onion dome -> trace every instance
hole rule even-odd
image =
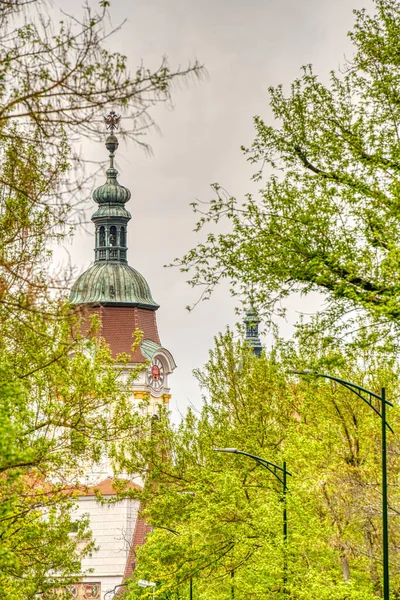
[[[96,202],[101,205],[108,204],[124,205],[130,198],[131,194],[129,189],[119,184],[117,179],[118,171],[114,168],[109,168],[106,173],[107,177],[106,183],[96,189],[93,194],[93,197]]]
[[[106,172],[107,178],[106,183],[96,189],[93,194],[93,199],[100,205],[106,205],[112,213],[113,205],[122,206],[130,199],[131,193],[129,189],[119,184],[117,177],[118,173],[114,166],[114,160],[115,152],[119,145],[117,137],[113,133],[107,137],[106,143],[106,147],[109,151],[110,165]]]

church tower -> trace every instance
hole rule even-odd
[[[82,314],[85,322],[93,313],[100,317],[100,334],[108,344],[114,359],[121,353],[129,355],[129,362],[123,366],[122,377],[127,376],[138,365],[148,364],[132,385],[132,395],[136,400],[149,399],[149,414],[157,414],[161,404],[168,405],[170,397],[169,377],[176,365],[170,352],[161,345],[157,326],[156,313],[159,306],[153,299],[148,283],[142,275],[128,264],[128,226],[131,216],[125,206],[131,195],[129,190],[118,183],[114,160],[119,141],[114,133],[118,126],[120,118],[112,111],[104,120],[110,133],[106,140],[106,147],[109,153],[110,163],[106,173],[106,182],[94,191],[93,197],[98,206],[92,217],[95,228],[94,264],[75,281],[71,291],[70,300]],[[126,579],[131,577],[135,566],[137,546],[143,545],[148,528],[140,514],[139,500],[128,499],[115,503],[100,505],[95,496],[100,491],[107,500],[115,496],[111,467],[106,460],[99,465],[99,472],[88,472],[87,479],[90,486],[76,501],[77,516],[89,514],[92,537],[98,550],[82,560],[82,569],[91,573],[78,584],[70,587],[69,592],[75,600],[90,598],[94,600],[109,600],[118,596],[124,588]],[[133,347],[134,335],[138,329],[144,334],[139,344]],[[138,485],[132,481],[133,488]]]
[[[142,275],[128,264],[127,258],[128,242],[128,223],[132,216],[125,207],[131,195],[130,190],[119,184],[114,163],[115,154],[118,147],[118,140],[114,133],[121,118],[113,111],[104,119],[110,134],[106,140],[106,147],[109,153],[110,164],[106,172],[106,182],[94,191],[93,197],[98,206],[92,217],[95,228],[95,263],[77,279],[71,290],[70,301],[81,309],[85,316],[95,313],[99,315],[101,323],[100,334],[109,345],[114,359],[120,352],[130,355],[130,361],[126,368],[127,372],[138,364],[149,363],[148,368],[140,373],[139,378],[133,383],[133,392],[135,399],[150,398],[150,411],[157,413],[159,404],[169,404],[170,392],[168,379],[176,365],[170,352],[161,345],[157,326],[156,313],[159,306],[153,299],[148,283]],[[142,341],[136,349],[132,350],[133,335],[138,329],[143,333]]]

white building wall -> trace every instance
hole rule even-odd
[[[112,590],[122,583],[139,509],[139,502],[134,500],[126,499],[112,505],[101,505],[94,496],[89,497],[81,497],[77,502],[77,517],[87,513],[90,518],[90,527],[92,531],[92,538],[98,549],[93,554],[82,561],[82,571],[91,571],[90,575],[84,578],[83,582],[101,582],[101,599],[112,600],[113,596]],[[106,500],[112,496],[105,496]]]

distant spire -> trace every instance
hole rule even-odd
[[[261,354],[262,350],[262,345],[259,336],[258,326],[260,322],[260,320],[257,315],[258,314],[251,303],[251,308],[246,313],[246,317],[244,321],[246,326],[246,332],[245,341],[249,343],[252,347],[254,353],[258,358]]]

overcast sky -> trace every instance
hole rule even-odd
[[[185,65],[196,58],[205,64],[208,74],[207,80],[192,83],[174,91],[174,110],[159,107],[152,113],[162,132],[149,132],[147,141],[152,145],[153,156],[148,156],[133,143],[121,144],[116,157],[120,183],[130,188],[132,197],[127,208],[132,214],[128,233],[129,263],[146,277],[155,299],[161,306],[157,314],[161,343],[173,353],[178,367],[171,379],[172,397],[171,406],[175,419],[190,404],[201,406],[200,391],[190,372],[205,363],[215,335],[236,321],[233,302],[226,289],[221,289],[207,302],[202,302],[190,315],[184,307],[195,301],[199,293],[185,284],[185,276],[175,269],[164,269],[163,265],[186,252],[201,238],[193,232],[195,220],[189,204],[194,200],[208,201],[212,196],[210,184],[217,181],[238,198],[253,189],[249,179],[253,171],[241,153],[240,146],[250,144],[253,138],[252,117],[257,114],[271,122],[267,90],[269,86],[281,83],[287,91],[292,80],[298,76],[302,65],[312,63],[315,71],[326,81],[330,70],[340,68],[346,56],[351,57],[352,49],[346,34],[353,24],[352,8],[371,7],[369,0],[111,0],[111,18],[115,26],[126,17],[127,22],[114,39],[111,47],[126,54],[132,70],[142,61],[150,68],[156,68],[162,55],[167,55],[172,68]],[[81,228],[67,249],[80,272],[88,267],[93,259],[94,237]],[[290,335],[291,325],[306,306],[304,301],[296,298],[289,302],[288,322],[281,324],[283,335]],[[82,2],[76,0],[60,1],[62,7],[71,13],[78,14]],[[84,149],[97,157],[102,156],[103,148],[93,143]],[[99,186],[104,180],[100,177],[94,183]]]

